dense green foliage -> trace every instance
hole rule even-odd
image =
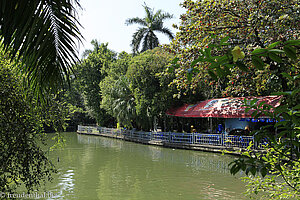
[[[12,192],[21,185],[25,186],[28,192],[39,188],[41,183],[51,178],[51,173],[55,171],[53,166],[42,149],[44,127],[52,127],[56,132],[64,129],[65,125],[66,111],[64,110],[63,105],[57,98],[55,92],[61,85],[64,80],[68,80],[71,67],[71,65],[78,60],[75,48],[75,40],[80,40],[82,37],[79,30],[75,7],[80,7],[78,0],[70,1],[38,1],[2,0],[0,4],[1,9],[0,14],[0,38],[1,42],[0,71],[0,160],[0,188],[1,192]]]
[[[269,126],[262,127],[259,131],[254,132],[257,143],[262,139],[268,141],[265,154],[254,151],[250,147],[243,157],[233,162],[230,170],[234,174],[241,170],[256,176],[243,178],[248,184],[248,195],[259,194],[267,199],[298,198],[300,186],[299,173],[299,142],[300,136],[299,131],[300,127],[299,110],[299,40],[294,40],[299,38],[299,5],[297,1],[272,0],[262,1],[236,1],[232,0],[224,1],[209,0],[205,1],[193,1],[187,0],[182,4],[187,10],[186,14],[181,16],[182,22],[176,37],[171,44],[164,47],[171,53],[175,53],[176,57],[166,73],[175,72],[176,77],[170,86],[175,85],[178,90],[177,96],[186,95],[190,90],[198,94],[197,90],[206,91],[206,98],[225,96],[269,95],[275,93],[285,96],[279,107],[274,109],[262,104],[257,106],[255,100],[249,106],[256,110],[253,117],[259,117],[262,113],[277,120],[275,126],[277,134],[270,132]]]
[[[107,75],[99,84],[101,90],[102,100],[101,104],[101,108],[105,109],[107,113],[114,117],[121,123],[126,126],[131,127],[131,118],[132,120],[131,114],[136,113],[133,111],[132,102],[130,97],[131,91],[129,87],[128,79],[124,77],[127,71],[132,56],[126,53],[127,52],[123,52],[118,55],[116,62],[111,63],[110,67],[106,71]],[[119,106],[123,106],[128,109],[120,109],[122,108],[115,105],[119,102]],[[127,106],[126,107],[125,102],[121,103],[122,99],[129,102],[126,102]],[[129,98],[125,98],[126,95]],[[121,97],[121,99],[119,100],[118,99]]]
[[[42,182],[51,178],[51,173],[55,171],[55,170],[52,164],[47,158],[45,152],[41,149],[40,144],[43,139],[43,125],[62,125],[60,120],[63,114],[57,105],[53,104],[47,107],[41,107],[37,106],[36,98],[22,86],[22,82],[16,74],[16,71],[7,59],[1,56],[0,79],[0,150],[0,188],[1,192],[12,192],[19,185],[24,184],[27,190],[31,191],[34,189],[38,189],[41,183]]]
[[[75,0],[32,1],[12,0],[2,0],[0,4],[1,9],[0,14],[0,40],[8,57],[20,60],[19,68],[25,76],[26,79],[35,90],[40,94],[54,87],[58,88],[56,86],[68,77],[72,64],[78,60],[75,48],[76,44],[76,40],[80,40],[82,37],[79,31],[79,25],[76,12],[76,7],[80,7],[79,1]]]
[[[102,99],[99,84],[106,76],[106,71],[110,66],[112,62],[116,60],[116,53],[115,53],[107,48],[107,44],[99,43],[94,41],[93,44],[95,45],[94,48],[83,61],[74,67],[74,79],[75,77],[74,84],[75,88],[74,89],[78,91],[82,97],[84,106],[90,116],[94,118],[97,121],[98,125],[103,125],[107,124],[110,119],[110,116],[106,114],[106,113],[100,106]]]
[[[133,34],[133,38],[131,44],[131,45],[133,49],[133,53],[139,53],[139,49],[142,42],[142,45],[141,52],[145,51],[149,49],[153,49],[159,45],[159,41],[157,37],[154,32],[158,32],[162,33],[166,35],[171,39],[173,39],[173,35],[171,31],[167,28],[163,26],[163,24],[164,20],[169,19],[173,17],[171,14],[167,13],[163,13],[162,9],[154,13],[154,9],[149,8],[146,4],[142,7],[144,7],[146,15],[144,18],[134,17],[136,18],[130,18],[126,20],[126,24],[128,25],[133,24],[138,24],[142,26],[142,27],[137,30],[138,31]]]
[[[165,111],[172,105],[173,101],[172,94],[169,89],[168,85],[171,80],[163,79],[158,75],[165,70],[168,64],[173,57],[169,54],[165,52],[160,48],[155,48],[157,49],[147,51],[139,55],[134,57],[131,61],[126,75],[131,82],[131,87],[133,91],[134,96],[136,105],[136,112],[138,116],[137,124],[145,130],[153,129],[153,122],[155,116],[160,122],[165,116]]]
[[[169,29],[163,26],[163,21],[173,16],[160,10],[156,12],[144,4],[146,15],[143,19],[137,17],[128,19],[125,24],[138,24],[142,26],[134,33],[132,43],[133,55],[123,52],[118,54],[108,49],[108,45],[92,40],[93,49],[85,51],[83,59],[75,65],[70,67],[77,59],[74,49],[74,39],[81,39],[73,6],[79,3],[75,1],[39,1],[35,2],[1,1],[0,38],[3,43],[4,52],[1,56],[0,81],[0,127],[0,188],[2,192],[13,191],[14,187],[23,183],[29,191],[38,187],[42,181],[50,178],[51,173],[55,170],[38,143],[43,140],[43,131],[45,127],[53,127],[55,131],[63,130],[68,126],[96,123],[100,126],[119,126],[144,130],[154,130],[158,125],[165,131],[167,118],[165,113],[168,108],[178,106],[184,103],[192,103],[212,97],[231,96],[269,95],[275,92],[279,95],[284,95],[281,106],[273,108],[263,104],[257,105],[255,100],[248,106],[256,110],[253,117],[259,117],[262,113],[277,121],[275,125],[276,134],[270,132],[267,125],[255,133],[256,143],[263,139],[269,141],[264,153],[257,153],[249,147],[243,157],[233,162],[231,168],[233,174],[241,170],[256,177],[246,178],[249,194],[261,192],[268,198],[299,197],[300,183],[299,159],[300,154],[299,85],[299,33],[299,3],[294,0],[251,0],[247,1],[229,0],[207,0],[199,1],[185,0],[181,5],[188,10],[181,18],[180,30],[170,45],[160,48],[158,39],[154,30],[174,38]],[[56,88],[57,84],[65,79],[69,80],[58,93],[47,94],[44,89]],[[39,105],[39,97],[33,94],[32,89],[43,95],[44,105]],[[6,58],[14,58],[20,61],[15,63]],[[24,84],[30,82],[31,88]]]
[[[265,152],[256,152],[249,148],[248,151],[243,153],[244,157],[232,162],[231,172],[234,174],[241,170],[245,171],[247,175],[251,172],[254,177],[247,177],[243,179],[248,183],[248,195],[257,194],[260,192],[264,192],[263,197],[275,199],[292,198],[300,198],[300,112],[299,81],[300,75],[295,75],[291,76],[286,73],[281,74],[289,79],[294,87],[293,91],[280,92],[276,95],[283,95],[284,97],[279,107],[273,108],[266,104],[257,105],[255,101],[251,102],[247,109],[254,109],[253,117],[257,118],[263,114],[277,121],[274,126],[277,130],[275,134],[268,129],[273,125],[262,126],[260,130],[256,131],[255,136],[257,142],[263,140],[267,141],[265,148]],[[284,49],[288,48],[293,49],[293,46],[300,46],[300,40],[296,41],[289,41],[285,43]],[[255,176],[258,171],[262,176]],[[298,58],[290,54],[289,56],[293,58]],[[285,63],[286,65],[290,65],[289,63]],[[278,48],[276,51],[280,51]]]
[[[153,125],[154,117],[158,118],[159,121],[164,119],[166,109],[174,102],[172,98],[172,93],[168,86],[171,79],[165,79],[157,75],[163,72],[172,58],[172,56],[164,52],[159,48],[155,48],[155,49],[147,51],[134,57],[132,57],[125,53],[120,54],[116,62],[107,71],[108,75],[100,84],[102,98],[101,107],[103,108],[116,119],[120,124],[129,128],[135,127],[145,130],[153,129]],[[120,70],[116,71],[119,67]]]
[[[258,72],[251,67],[249,58],[245,64],[249,64],[250,69],[238,61],[239,66],[232,69],[232,63],[228,63],[221,67],[209,62],[192,62],[208,52],[207,56],[216,59],[218,55],[231,56],[231,54],[228,50],[238,45],[246,55],[250,55],[253,50],[259,47],[263,48],[276,41],[283,41],[299,38],[299,4],[294,0],[274,0],[258,1],[254,0],[246,1],[228,0],[224,1],[214,0],[196,1],[186,0],[181,5],[188,10],[185,14],[181,16],[181,25],[178,27],[179,31],[171,44],[165,47],[167,51],[175,54],[177,58],[176,77],[172,83],[178,87],[178,94],[181,95],[199,89],[206,92],[206,98],[226,96],[237,96],[266,95],[276,91],[284,91],[289,89],[288,81],[280,72],[292,72],[295,71],[284,64],[285,58],[277,65],[278,61],[276,52],[269,52],[270,56],[266,63],[268,65],[264,68],[260,67]],[[212,47],[221,43],[229,48],[224,48],[218,49]],[[255,63],[263,63],[260,58],[255,57]],[[191,82],[186,82],[187,76],[190,76]],[[212,52],[207,48],[213,48]],[[220,57],[219,60],[226,57]]]
[[[258,105],[256,104],[257,100],[252,100],[249,104],[245,99],[246,112],[251,109],[255,110],[252,115],[255,119],[263,115],[276,120],[275,125],[267,125],[262,127],[258,130],[254,131],[256,143],[260,143],[263,139],[266,143],[264,152],[255,151],[249,146],[247,151],[243,153],[243,157],[236,160],[231,163],[231,173],[235,174],[241,170],[245,171],[246,175],[250,173],[255,176],[259,171],[262,177],[258,176],[254,177],[245,177],[244,179],[248,184],[247,195],[257,194],[263,190],[262,197],[279,199],[286,198],[296,198],[300,196],[300,130],[300,115],[299,110],[300,106],[299,87],[299,81],[300,75],[290,75],[285,72],[280,74],[290,80],[290,87],[293,91],[278,92],[274,95],[282,95],[286,96],[281,100],[281,105],[275,108],[263,102]],[[289,40],[282,44],[279,42],[272,43],[267,48],[259,48],[253,51],[250,60],[254,67],[254,71],[259,69],[264,66],[265,62],[260,63],[256,63],[257,58],[269,62],[266,58],[270,57],[270,52],[276,52],[277,59],[286,60],[285,65],[292,69],[299,60],[297,56],[297,49],[300,45],[300,40]],[[236,52],[237,46],[230,51],[231,55],[219,60],[220,56],[213,58],[208,56],[212,48],[206,48],[206,52],[202,56],[195,60],[195,63],[202,62],[208,62],[215,66],[208,69],[212,74],[216,68],[224,66],[228,63],[233,62],[232,67],[239,67],[235,57],[239,57],[241,63],[246,67],[248,60],[242,51]],[[273,132],[268,129],[274,126],[277,132]],[[214,48],[222,48],[221,45]],[[275,65],[281,65],[278,61]],[[222,72],[219,76],[223,76]]]

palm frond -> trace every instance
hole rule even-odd
[[[148,30],[145,28],[139,28],[141,29],[137,29],[139,30],[133,34],[133,38],[131,44],[134,53],[138,53],[138,50],[141,42],[143,38],[145,33]]]
[[[163,11],[162,10],[158,10],[153,16],[153,21],[157,21],[155,20],[159,19],[159,17],[162,13]]]
[[[26,76],[33,89],[37,91],[42,91],[47,88],[55,87],[64,80],[68,79],[72,63],[78,62],[78,53],[75,48],[76,46],[76,41],[81,41],[82,37],[79,31],[80,24],[76,18],[77,15],[75,6],[79,6],[79,0],[45,0],[33,1],[11,0],[1,0],[0,5],[1,9],[0,13],[0,38],[4,45],[4,49],[12,59],[17,59],[23,64],[19,67]]]
[[[166,13],[161,13],[161,14],[157,16],[158,17],[154,19],[157,19],[159,21],[163,21],[167,19],[172,19],[174,16],[172,14]]]
[[[147,26],[147,24],[144,19],[143,19],[136,17],[134,18],[130,18],[125,21],[125,23],[126,25],[137,24],[144,26]]]
[[[148,31],[144,38],[143,44],[141,52],[143,52],[149,49],[155,49],[153,48],[158,47],[159,43],[159,41],[157,37],[153,32],[154,31]]]
[[[132,18],[127,20],[126,22],[127,24],[138,23],[144,26],[146,28],[144,29],[138,29],[138,31],[133,34],[133,38],[131,44],[134,53],[138,53],[139,48],[142,41],[143,39],[142,49],[141,47],[141,52],[145,51],[149,49],[153,49],[159,45],[159,41],[157,37],[154,33],[154,31],[158,31],[164,34],[167,34],[170,39],[174,37],[172,33],[169,29],[163,27],[163,21],[166,19],[171,18],[174,16],[168,13],[165,13],[164,14],[162,10],[158,10],[154,15],[154,9],[150,9],[145,3],[143,6],[145,10],[146,14],[145,18],[144,19],[136,18]]]
[[[147,24],[150,24],[153,20],[153,9],[152,9],[146,5],[146,2],[143,6],[146,13],[146,15],[145,20]]]
[[[170,29],[169,29],[165,27],[163,28],[155,30],[159,32],[160,32],[168,36],[171,41],[174,37],[174,36]]]

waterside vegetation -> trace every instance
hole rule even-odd
[[[211,98],[274,95],[283,95],[280,107],[273,108],[263,103],[257,105],[255,99],[245,106],[254,110],[253,119],[265,115],[278,122],[269,125],[277,128],[277,134],[270,133],[268,125],[254,132],[256,140],[267,139],[264,155],[251,149],[251,143],[244,156],[232,162],[231,171],[233,175],[241,170],[250,176],[244,179],[248,184],[248,195],[256,197],[257,193],[268,199],[298,198],[300,194],[300,130],[299,49],[300,45],[299,36],[299,3],[294,0],[266,0],[262,1],[212,0],[196,1],[186,0],[180,5],[187,10],[181,17],[181,23],[175,26],[178,30],[175,37],[163,24],[164,20],[173,16],[160,10],[156,12],[145,5],[146,18],[128,18],[127,24],[137,23],[145,27],[134,33],[132,43],[133,53],[122,52],[116,53],[108,48],[108,44],[93,40],[93,49],[85,51],[83,58],[79,61],[75,52],[75,41],[82,38],[78,28],[80,25],[76,19],[76,7],[80,7],[79,1],[39,1],[27,7],[27,2],[17,1],[2,1],[1,6],[0,27],[1,49],[0,93],[1,119],[0,188],[2,192],[11,192],[23,182],[29,191],[38,188],[41,180],[50,179],[50,174],[56,170],[37,143],[43,140],[43,131],[76,130],[78,124],[96,124],[103,127],[111,127],[151,131],[159,127],[164,131],[180,126],[181,120],[170,118],[165,114],[169,108],[181,106],[185,103],[194,103]],[[159,31],[167,34],[172,41],[169,45],[159,46],[158,40],[153,31]],[[26,14],[29,21],[19,19],[21,12]],[[207,124],[203,122],[203,129],[208,129]],[[142,49],[138,50],[143,38]],[[278,176],[283,182],[278,183]]]

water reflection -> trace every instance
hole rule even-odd
[[[51,192],[60,194],[52,199],[99,199],[103,200],[110,199],[183,199],[243,199],[244,186],[239,179],[230,175],[227,166],[232,159],[230,156],[224,156],[217,154],[185,150],[177,150],[139,144],[113,139],[94,136],[81,135],[74,133],[65,134],[67,144],[63,150],[57,150],[50,153],[55,161],[58,156],[61,162],[56,162],[59,172],[55,178],[55,181],[47,186]]]
[[[113,139],[103,139],[102,137],[92,136],[83,135],[77,134],[78,142],[81,144],[94,144],[108,148],[114,149],[118,151],[127,151],[136,153],[145,156],[150,157],[153,162],[158,161],[169,162],[173,164],[183,164],[187,167],[189,167],[193,170],[201,170],[216,171],[220,173],[224,173],[228,174],[229,172],[228,164],[232,161],[233,157],[229,156],[224,156],[220,154],[210,153],[206,153],[198,151],[183,150],[177,149],[167,149],[160,147],[148,145],[145,145],[143,149],[139,148],[141,144],[136,144],[124,141]],[[132,145],[125,145],[128,143]]]

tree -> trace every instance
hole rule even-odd
[[[181,17],[182,21],[179,32],[171,45],[165,48],[175,54],[176,58],[169,69],[175,71],[177,76],[174,82],[179,87],[179,91],[195,90],[199,84],[204,82],[217,88],[219,95],[242,96],[267,94],[284,95],[281,105],[276,109],[264,104],[257,105],[255,100],[244,104],[254,110],[253,117],[257,118],[263,114],[275,120],[276,135],[268,130],[269,126],[262,127],[259,131],[255,131],[255,139],[257,143],[263,139],[268,142],[263,153],[252,150],[251,144],[241,158],[231,162],[231,173],[235,174],[241,170],[247,175],[251,174],[256,177],[246,177],[245,180],[248,184],[248,194],[259,194],[268,199],[299,198],[300,193],[299,148],[299,129],[300,123],[299,116],[299,45],[299,21],[299,7],[297,1],[272,0],[268,1],[224,1],[210,0],[197,2],[186,0],[182,5],[188,9],[187,13]],[[188,80],[190,84],[183,84]]]
[[[57,87],[57,83],[62,83],[69,75],[72,63],[74,63],[78,60],[75,48],[75,40],[81,40],[82,37],[79,31],[78,24],[75,7],[80,7],[78,0],[65,0],[41,1],[3,0],[0,4],[1,9],[0,14],[0,37],[2,44],[7,56],[22,61],[19,65],[20,70],[25,76],[27,80],[31,85],[39,94],[43,93],[44,89],[49,89]]]
[[[85,107],[89,115],[97,121],[98,125],[102,126],[109,122],[112,116],[107,115],[104,109],[103,110],[100,106],[102,99],[101,94],[101,90],[99,84],[107,75],[106,71],[110,68],[111,63],[116,60],[116,53],[108,49],[108,44],[101,43],[97,42],[94,42],[95,46],[91,53],[79,64],[74,67],[75,74],[75,78],[77,78],[79,83],[77,86],[83,98]]]
[[[43,128],[46,123],[48,125],[61,126],[63,122],[61,115],[65,115],[55,102],[51,101],[52,98],[44,97],[49,101],[48,105],[54,104],[50,107],[45,107],[37,106],[37,100],[31,92],[24,88],[21,78],[18,76],[17,71],[14,67],[16,63],[9,62],[1,52],[0,69],[0,128],[0,188],[1,192],[8,192],[12,193],[18,187],[22,184],[29,192],[39,187],[42,182],[51,179],[51,173],[56,171],[52,163],[48,159],[45,151],[41,148],[41,144],[45,144],[43,134]]]
[[[30,1],[12,0],[14,1],[2,0],[0,4],[1,9],[0,14],[0,49],[1,53],[0,60],[1,64],[0,73],[0,91],[1,95],[0,100],[0,150],[0,188],[2,192],[13,192],[19,185],[24,184],[27,190],[31,191],[39,186],[41,182],[51,178],[51,173],[55,171],[54,167],[41,147],[41,143],[44,144],[42,134],[44,125],[51,125],[64,127],[65,121],[65,113],[63,107],[59,101],[54,100],[54,91],[61,86],[64,80],[68,80],[72,63],[78,61],[75,45],[76,40],[80,41],[82,37],[79,31],[75,7],[80,7],[78,0],[70,1],[62,1],[58,0],[50,1]],[[7,58],[11,58],[9,62]],[[40,103],[42,99],[43,104]]]
[[[290,75],[283,71],[281,75],[286,77],[291,83],[292,87],[292,91],[279,92],[275,94],[284,96],[281,102],[281,105],[276,108],[271,107],[265,104],[257,105],[255,101],[250,102],[247,106],[246,110],[254,109],[256,111],[251,115],[255,118],[265,115],[276,121],[275,125],[262,126],[260,130],[256,131],[255,136],[256,142],[260,142],[262,139],[266,141],[265,152],[256,152],[249,147],[247,151],[242,154],[244,157],[236,160],[231,163],[231,173],[234,174],[241,170],[245,171],[247,175],[251,173],[254,176],[246,177],[243,180],[248,183],[247,188],[247,194],[251,196],[263,192],[262,196],[268,199],[285,199],[293,198],[298,199],[300,195],[300,115],[299,110],[300,106],[299,89],[299,79],[300,77],[298,73]],[[277,57],[284,60],[283,54],[290,58],[290,62],[284,63],[289,66],[292,66],[293,61],[299,62],[299,57],[296,49],[300,47],[300,40],[290,40],[284,43],[283,50],[273,48],[279,44],[279,42],[274,43],[263,49],[257,49],[252,52],[252,62],[256,67],[260,67],[256,62],[256,56],[262,59],[268,57],[272,57],[269,52],[277,52]],[[275,134],[269,131],[269,128],[274,126],[277,130]],[[259,171],[262,176],[255,176]]]
[[[247,194],[252,196],[262,192],[261,196],[267,199],[274,199],[293,198],[298,199],[300,195],[300,139],[300,119],[299,110],[300,106],[299,89],[299,73],[296,72],[291,75],[284,72],[280,74],[290,80],[292,91],[278,92],[272,95],[283,95],[280,106],[275,108],[263,102],[257,105],[257,99],[250,102],[245,101],[246,111],[253,110],[252,118],[257,118],[264,115],[276,121],[275,125],[267,125],[260,128],[260,130],[255,130],[255,142],[258,144],[263,140],[265,144],[263,147],[265,151],[257,151],[252,149],[253,143],[248,146],[247,151],[242,153],[242,156],[231,163],[231,173],[235,174],[241,170],[248,175],[251,173],[254,177],[244,177],[244,181],[248,183],[247,188]],[[236,52],[234,51],[240,47],[237,46],[230,51],[232,55],[227,54],[225,57],[219,56],[212,59],[206,55],[212,52],[212,48],[206,48],[206,53],[195,61],[198,62],[208,62],[212,64],[216,67],[222,67],[228,63],[233,62],[233,67],[238,67],[237,56],[245,67],[249,59],[256,70],[261,68],[266,63],[257,63],[258,58],[265,61],[267,64],[269,58],[273,59],[270,53],[276,53],[276,60],[284,59],[288,62],[284,63],[290,67],[299,62],[297,51],[300,45],[300,40],[289,40],[283,43],[281,42],[276,42],[269,45],[268,47],[255,49],[251,54],[251,58],[246,58],[242,51]],[[276,132],[270,132],[269,127],[276,127]],[[221,46],[215,46],[215,48],[221,48]],[[209,70],[213,71],[216,69],[212,68]],[[217,59],[222,57],[224,59]]]
[[[226,96],[243,96],[269,94],[275,90],[279,90],[283,91],[289,89],[288,80],[280,73],[293,70],[285,65],[285,60],[281,60],[280,65],[276,65],[276,55],[273,51],[267,63],[268,67],[264,68],[261,66],[259,71],[247,68],[238,61],[239,66],[232,69],[232,62],[222,68],[213,66],[208,62],[203,62],[195,64],[194,60],[196,60],[208,51],[206,48],[212,47],[221,43],[229,49],[237,46],[249,56],[255,48],[263,48],[276,41],[283,41],[299,38],[299,28],[298,24],[299,20],[297,1],[291,0],[282,0],[258,1],[254,0],[246,1],[228,0],[224,1],[214,0],[196,1],[186,0],[181,5],[188,10],[185,14],[181,16],[181,25],[178,27],[179,31],[170,45],[165,46],[166,50],[175,54],[178,60],[175,68],[176,78],[173,82],[179,89],[178,93],[181,95],[190,91],[202,90],[206,92],[207,98]],[[209,57],[214,57],[220,55],[225,55],[227,50],[214,48]],[[262,63],[262,60],[257,58],[256,63]],[[185,81],[190,78],[189,84]],[[252,63],[249,59],[247,63]],[[209,70],[214,67],[214,71]]]
[[[112,100],[112,111],[113,115],[117,120],[119,124],[124,126],[128,128],[133,128],[133,123],[135,122],[136,118],[136,107],[134,95],[130,87],[130,83],[129,79],[125,76],[121,76],[115,83],[113,89],[112,87],[110,93]]]
[[[85,58],[90,54],[94,52],[95,54],[95,52],[98,53],[100,49],[101,45],[101,44],[98,40],[94,39],[91,41],[91,43],[93,47],[92,51],[91,49],[87,49],[83,52],[82,57]]]
[[[137,121],[138,125],[144,130],[148,130],[153,129],[153,125],[154,117],[157,117],[159,121],[163,121],[165,116],[165,111],[176,102],[173,98],[172,90],[168,86],[170,79],[164,79],[166,78],[158,75],[164,71],[171,60],[174,57],[168,53],[164,52],[161,48],[158,47],[152,50],[148,50],[132,58],[126,75],[131,82],[131,88],[134,94],[135,102],[136,103]]]
[[[107,76],[101,81],[100,85],[102,98],[101,107],[105,109],[107,113],[114,117],[121,126],[132,127],[145,130],[153,129],[153,123],[155,116],[161,125],[165,118],[165,111],[171,106],[179,102],[173,99],[173,88],[169,88],[168,86],[172,79],[164,76],[160,75],[166,68],[173,56],[168,53],[164,52],[161,48],[157,47],[156,49],[148,50],[138,55],[133,57],[124,52],[118,55],[118,59],[111,64],[107,71]]]
[[[138,18],[140,17],[131,18],[127,19],[125,23],[128,25],[133,24],[138,24],[142,26],[142,27],[137,30],[138,31],[133,34],[133,38],[131,44],[134,53],[138,53],[141,42],[142,42],[142,45],[141,52],[145,51],[149,49],[153,49],[159,45],[159,41],[157,37],[154,32],[156,31],[165,34],[171,39],[173,39],[173,35],[171,31],[167,28],[163,26],[163,21],[167,19],[169,19],[173,17],[171,14],[167,13],[163,13],[162,9],[154,13],[154,9],[150,9],[146,4],[142,7],[144,7],[146,14],[145,18]]]
[[[130,81],[125,77],[124,77],[128,69],[129,63],[132,58],[132,56],[125,52],[121,52],[117,57],[117,60],[111,63],[109,67],[105,69],[107,75],[99,84],[101,92],[102,101],[101,102],[101,108],[105,110],[108,114],[114,117],[117,121],[119,123],[124,126],[131,127],[132,123],[131,121],[133,116],[135,116],[135,111],[132,111],[136,108],[130,108],[135,104],[128,102],[129,107],[124,107],[124,112],[128,113],[128,117],[120,117],[122,116],[126,116],[127,114],[118,114],[121,108],[119,105],[118,108],[115,107],[116,101],[130,101],[131,90],[129,89]],[[127,112],[126,110],[132,110]]]

